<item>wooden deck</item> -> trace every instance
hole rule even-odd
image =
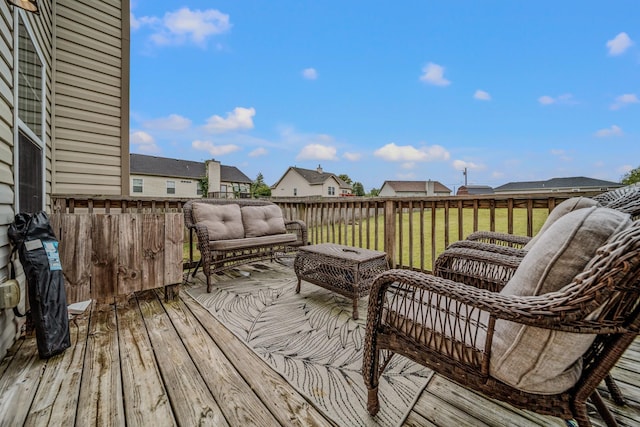
[[[85,314],[76,317],[71,321],[72,348],[46,362],[38,358],[34,336],[19,340],[0,364],[0,426],[42,425],[59,426],[124,425],[139,426],[195,425],[234,426],[329,426],[333,425],[261,359],[246,348],[208,312],[183,291],[177,300],[166,303],[160,290],[139,292],[127,300],[114,304],[93,305]],[[519,410],[468,391],[438,376],[433,376],[405,422],[405,426],[444,426],[461,425],[484,426],[534,426],[565,425],[562,420]],[[613,374],[629,402],[627,407],[618,407],[606,398],[606,388],[602,389],[605,400],[622,426],[640,426],[640,338],[621,359]],[[594,412],[592,420],[597,427],[604,424]]]

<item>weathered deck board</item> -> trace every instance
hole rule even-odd
[[[238,426],[245,425],[276,425],[277,421],[256,395],[252,392],[250,387],[196,319],[182,301],[169,302],[172,306],[168,314],[192,359],[217,402],[224,402],[222,409],[230,425]]]
[[[85,355],[84,368],[79,395],[76,425],[83,425],[120,426],[125,425],[118,341],[115,311],[113,305],[97,305],[91,316]]]
[[[10,369],[7,369],[0,380],[0,389],[2,393],[0,400],[0,414],[2,414],[2,425],[22,425],[28,414],[29,406],[24,404],[24,402],[32,402],[37,391],[40,380],[40,371],[36,368],[39,365],[35,339],[27,340],[16,352],[11,354]]]
[[[242,426],[246,425],[329,426],[334,425],[292,387],[185,292],[181,293],[178,301],[163,302],[159,290],[139,293],[119,305],[94,304],[90,310],[72,321],[72,348],[49,360],[39,360],[34,336],[19,340],[0,363],[0,426],[30,425],[148,425],[155,426],[204,424]],[[516,409],[501,402],[488,399],[438,376],[433,376],[403,426],[426,427],[457,425],[490,426],[518,425],[563,426],[562,420]],[[619,408],[609,401],[606,386],[599,389],[621,426],[640,427],[640,338],[638,338],[612,372],[630,405]],[[590,408],[594,427],[604,426],[594,410]]]
[[[87,338],[88,315],[76,322],[70,322],[70,335],[72,347],[63,353],[49,360],[46,364],[42,379],[28,416],[24,426],[55,425],[65,426],[73,425],[76,416]]]
[[[179,335],[166,315],[164,308],[153,291],[146,291],[139,296],[139,303],[154,351],[158,366],[164,380],[172,407],[180,425],[209,425],[224,426],[228,424],[218,404],[209,391],[205,382],[198,371],[182,342]]]
[[[125,409],[127,416],[128,424],[135,425],[163,426],[174,425],[174,417],[162,379],[158,369],[152,347],[136,299],[132,298],[125,303],[119,305],[117,311],[119,340],[122,344],[120,348],[120,355]]]
[[[330,426],[331,424],[287,383],[276,373],[258,356],[252,352],[207,311],[183,291],[181,298],[190,309],[195,317],[202,320],[205,328],[211,335],[217,337],[216,342],[225,355],[235,366],[261,400],[270,407],[272,412],[282,425],[295,426]]]

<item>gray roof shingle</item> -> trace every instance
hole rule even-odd
[[[175,159],[130,153],[130,172],[135,174],[161,176],[182,178],[199,179],[206,176],[206,166],[204,162]],[[236,183],[252,183],[253,181],[243,173],[236,166],[231,166],[221,165],[220,169],[221,181]]]
[[[552,190],[553,189],[580,188],[590,187],[615,188],[621,186],[621,184],[615,182],[603,180],[584,177],[568,177],[564,178],[554,178],[544,181],[511,182],[495,188],[494,191],[498,192],[503,191],[533,190],[546,189]]]
[[[340,188],[347,188],[351,190],[352,186],[348,184],[336,175],[332,173],[328,172],[319,172],[316,170],[306,169],[295,167],[290,168],[298,173],[311,185],[322,184],[328,179],[332,177],[336,179],[339,184]]]
[[[394,191],[399,192],[426,192],[427,181],[385,181],[384,185],[385,183],[391,187]],[[443,192],[451,192],[451,190],[438,181],[434,181],[434,191],[438,193]]]

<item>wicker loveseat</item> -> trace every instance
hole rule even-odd
[[[368,410],[374,415],[379,407],[377,391],[378,380],[389,360],[395,354],[410,358],[463,385],[518,407],[577,421],[581,425],[590,425],[585,402],[590,397],[609,426],[616,423],[595,389],[639,333],[640,325],[640,221],[632,221],[629,215],[608,208],[592,207],[568,213],[553,224],[519,262],[515,273],[499,293],[425,273],[405,270],[390,270],[378,276],[370,293],[363,364],[363,376],[369,392]]]
[[[304,221],[294,220],[284,220],[281,209],[272,202],[248,199],[195,199],[187,202],[183,208],[186,227],[196,232],[201,258],[200,262],[207,281],[207,291],[211,291],[210,275],[242,263],[262,259],[272,258],[277,254],[291,251],[300,246],[307,244],[307,229]],[[192,274],[196,274],[197,267]]]

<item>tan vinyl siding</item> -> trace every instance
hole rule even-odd
[[[55,53],[56,57],[55,84],[55,120],[54,135],[56,140],[54,158],[54,181],[53,192],[61,194],[126,194],[129,188],[122,188],[122,175],[128,174],[128,138],[128,122],[124,119],[128,114],[128,37],[122,37],[129,32],[127,28],[123,33],[124,18],[128,22],[128,1],[58,0],[56,11]]]

